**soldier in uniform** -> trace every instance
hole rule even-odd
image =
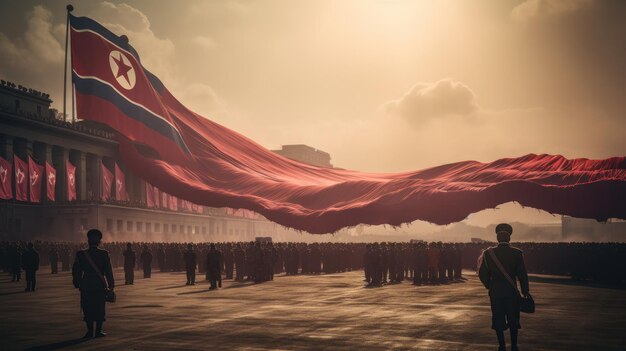
[[[233,255],[234,253],[234,258],[236,270],[236,281],[240,281],[244,279],[244,274],[245,268],[244,270],[245,262],[245,253],[241,246],[241,243],[237,243]]]
[[[166,256],[163,244],[159,244],[159,246],[157,250],[157,261],[159,266],[159,270],[162,272],[164,272],[166,270],[166,266],[165,257]]]
[[[184,254],[184,258],[187,278],[187,282],[186,285],[195,285],[195,280],[197,261],[197,254],[193,251],[193,247],[192,243],[187,245],[187,250]]]
[[[142,254],[141,252],[140,259],[142,265],[144,276],[144,278],[151,278],[151,266],[153,257],[151,252],[149,251],[148,246],[149,245],[144,244]]]
[[[517,345],[518,330],[521,326],[519,321],[520,315],[519,296],[517,290],[500,270],[491,255],[495,255],[499,262],[513,282],[519,281],[522,295],[529,296],[529,284],[522,251],[510,246],[510,238],[513,230],[509,224],[503,223],[496,226],[498,246],[489,248],[482,253],[480,261],[479,276],[482,283],[489,291],[492,314],[492,327],[496,332],[500,350],[505,350],[504,330],[510,328],[512,351],[518,350]]]
[[[226,279],[233,279],[234,257],[232,249],[230,244],[226,244],[223,255],[224,256],[224,260],[225,270]]]
[[[33,243],[28,243],[28,248],[22,256],[22,266],[25,272],[26,280],[27,285],[25,291],[27,292],[35,290],[36,280],[36,272],[39,268],[40,258],[39,254],[34,248]]]
[[[55,245],[53,245],[50,250],[49,254],[49,258],[51,267],[51,274],[58,274],[58,266],[59,254],[57,249]]]
[[[114,290],[114,279],[108,251],[97,248],[102,238],[102,233],[96,229],[88,230],[87,236],[89,245],[88,249],[77,252],[72,271],[73,284],[75,288],[79,288],[81,295],[81,307],[83,311],[87,328],[87,332],[83,338],[99,337],[107,336],[102,330],[102,325],[105,320],[105,297],[106,289]],[[105,276],[107,285],[103,280]],[[94,321],[96,325],[94,333]]]
[[[10,269],[12,278],[11,282],[19,282],[21,278],[21,266],[22,254],[20,249],[17,243],[11,247],[9,253]]]
[[[124,262],[125,282],[126,285],[134,285],[134,270],[136,262],[136,255],[132,248],[131,243],[127,243],[126,248],[123,254],[124,258]]]
[[[207,255],[207,272],[209,276],[210,286],[210,290],[217,289],[218,285],[221,287],[221,277],[222,261],[222,257],[221,252],[217,251],[214,243],[211,243],[209,251]]]

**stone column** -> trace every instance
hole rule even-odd
[[[86,153],[81,151],[76,151],[75,165],[76,167],[76,181],[77,201],[87,201],[87,180]]]

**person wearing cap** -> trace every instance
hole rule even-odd
[[[87,332],[83,338],[102,337],[107,335],[102,330],[102,325],[105,320],[105,295],[107,289],[113,290],[115,285],[111,262],[108,251],[97,248],[102,238],[102,233],[96,229],[92,229],[87,232],[89,248],[85,250],[78,251],[72,269],[73,287],[80,289],[81,302],[81,306],[87,328]],[[102,277],[103,275],[106,280],[106,285]],[[96,327],[94,332],[94,322]]]
[[[481,253],[479,272],[479,277],[482,283],[489,291],[492,314],[492,327],[496,332],[500,351],[506,350],[504,338],[504,330],[510,329],[512,351],[518,350],[517,345],[518,329],[521,328],[520,321],[520,302],[517,290],[501,272],[488,250],[490,249],[513,282],[519,281],[522,295],[529,296],[529,284],[522,251],[510,246],[510,240],[513,230],[509,224],[503,223],[496,226],[496,231],[498,243],[496,247],[489,248]]]

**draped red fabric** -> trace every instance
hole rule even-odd
[[[281,225],[314,233],[325,233],[360,224],[383,224],[398,225],[416,220],[422,220],[438,224],[446,224],[462,220],[470,214],[511,201],[553,213],[603,220],[613,217],[626,218],[626,162],[624,156],[601,160],[567,159],[558,155],[529,155],[490,162],[464,161],[416,171],[388,174],[378,174],[317,167],[294,161],[273,153],[242,135],[190,111],[175,98],[156,77],[142,67],[137,52],[125,41],[91,19],[72,17],[72,58],[78,117],[106,124],[119,133],[120,154],[127,166],[137,175],[166,192],[194,203],[208,206],[239,208],[254,211]],[[120,76],[120,70],[131,75]]]
[[[46,193],[48,201],[52,202],[56,201],[56,169],[47,161],[45,165],[46,179]]]
[[[12,167],[11,163],[4,158],[0,157],[0,198],[5,200],[13,198],[12,187],[11,178],[12,180]]]
[[[42,180],[44,176],[44,167],[38,164],[30,156],[28,157],[29,177],[29,196],[30,202],[37,203],[41,202],[41,198]]]
[[[14,177],[15,189],[15,199],[19,201],[28,201],[28,164],[18,156],[14,155],[14,167],[15,173]]]
[[[145,183],[146,193],[146,206],[149,208],[153,208],[157,207],[158,201],[158,194],[155,187],[148,183]]]

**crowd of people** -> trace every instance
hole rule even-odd
[[[187,271],[187,284],[195,284],[195,273],[205,274],[205,279],[214,281],[217,289],[221,283],[222,278],[260,282],[272,280],[277,273],[286,275],[336,273],[363,269],[367,284],[377,286],[409,280],[416,284],[437,283],[462,279],[462,269],[475,270],[477,259],[485,248],[493,245],[493,243],[387,242],[377,243],[311,243],[233,242],[188,244],[184,243],[134,243],[108,242],[100,246],[109,252],[113,268],[124,268],[127,284],[134,284],[134,270],[143,271],[144,278],[151,278],[153,268],[162,272],[177,272]],[[601,283],[620,283],[626,281],[626,272],[620,268],[626,266],[626,243],[543,243],[519,242],[512,244],[523,251],[528,272],[539,274],[566,275],[578,280],[589,280]],[[76,253],[86,245],[79,243],[38,241],[30,242],[0,242],[0,268],[11,275],[12,281],[20,281],[23,271],[28,274],[42,266],[49,267],[49,273],[56,274],[60,271],[70,271]],[[31,251],[36,252],[38,259],[35,263]],[[34,285],[27,288],[34,291]]]

